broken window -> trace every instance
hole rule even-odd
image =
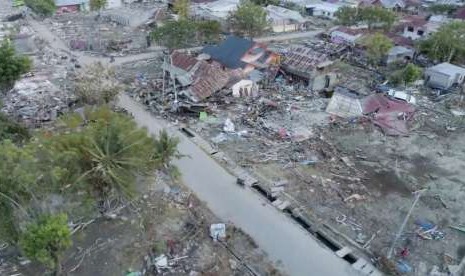
[[[407,31],[409,32],[413,32],[414,31],[414,27],[410,26],[408,26]]]
[[[424,31],[422,30],[418,30],[417,33],[420,37],[421,36],[424,34]]]

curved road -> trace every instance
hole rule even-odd
[[[179,136],[181,141],[179,147],[180,152],[192,158],[184,158],[175,162],[182,173],[183,182],[220,218],[224,221],[230,221],[242,229],[253,238],[260,248],[266,252],[271,260],[277,262],[277,268],[287,274],[294,276],[342,276],[359,275],[351,266],[328,249],[322,246],[311,236],[299,226],[261,198],[254,192],[238,187],[236,183],[236,178],[231,175],[207,154],[175,128],[167,126],[165,122],[152,116],[145,108],[126,95],[121,95],[118,104],[133,114],[136,121],[140,126],[146,127],[151,134],[156,135],[160,129],[166,128],[173,135]],[[87,64],[98,61],[108,63],[109,58],[103,58],[87,56],[80,52],[71,52],[64,43],[43,25],[33,20],[29,20],[31,25],[39,35],[48,41],[54,49],[59,49],[69,52],[78,57],[81,64]],[[152,52],[138,55],[117,58],[113,65],[121,64],[126,62],[154,57]],[[304,33],[305,37],[315,35],[315,34]],[[298,34],[292,34],[292,39]],[[283,37],[288,40],[289,35]]]

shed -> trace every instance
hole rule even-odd
[[[389,51],[386,56],[386,64],[389,64],[395,62],[402,62],[408,60],[412,60],[415,52],[413,49],[411,49],[401,46],[393,46]]]
[[[285,8],[272,5],[268,5],[266,8],[267,16],[268,20],[270,21],[273,32],[278,32],[297,31],[303,28],[303,25],[306,21],[299,12],[291,10]]]
[[[442,89],[446,89],[450,88],[453,84],[462,84],[465,79],[465,68],[445,62],[445,63],[438,64],[429,68],[425,70],[425,83],[431,87],[436,88]]]
[[[321,2],[323,3],[309,4],[305,6],[307,14],[311,16],[324,17],[332,19],[336,18],[335,17],[335,13],[342,7],[339,5],[326,2]]]

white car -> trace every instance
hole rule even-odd
[[[416,98],[412,95],[409,93],[402,91],[395,90],[393,89],[389,89],[387,93],[387,95],[391,97],[396,99],[405,101],[411,104],[416,104]]]

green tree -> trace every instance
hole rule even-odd
[[[241,0],[240,4],[235,12],[231,14],[229,18],[229,22],[231,26],[235,31],[235,32],[245,36],[252,37],[258,36],[263,33],[268,26],[266,11],[261,7],[248,0]]]
[[[111,111],[107,106],[87,110],[84,118],[79,115],[71,115],[63,121],[66,125],[60,134],[53,138],[52,146],[58,151],[69,153],[75,157],[82,173],[77,183],[85,184],[89,192],[99,199],[104,199],[113,193],[129,197],[134,194],[136,180],[138,176],[152,173],[160,164],[156,152],[155,142],[145,129],[140,129],[130,117],[124,114]]]
[[[206,21],[202,21],[196,22],[196,26],[198,35],[198,40],[202,42],[208,43],[215,42],[219,41],[220,37],[221,29],[221,25],[218,21],[210,20],[204,20]]]
[[[116,76],[116,72],[111,68],[106,67],[99,63],[95,63],[88,66],[76,76],[74,84],[74,90],[76,95],[81,103],[89,105],[94,105],[107,104],[115,100],[118,95],[124,88],[118,80]]]
[[[20,124],[10,119],[5,115],[1,113],[0,114],[0,141],[7,139],[17,143],[22,143],[26,141],[30,138],[29,130]]]
[[[280,4],[280,1],[278,0],[251,0],[254,4],[264,7],[268,6],[269,5],[274,5],[276,6]]]
[[[56,8],[54,0],[24,0],[25,4],[35,12],[42,15],[49,16],[54,14],[56,10]]]
[[[465,36],[463,35],[465,32],[465,22],[459,22],[457,21],[441,26],[438,31],[434,33],[425,40],[419,43],[420,52],[426,54],[429,58],[443,62],[448,62],[455,61],[460,63],[465,61]]]
[[[4,92],[11,88],[14,85],[15,81],[19,79],[21,75],[29,71],[31,67],[31,60],[24,56],[17,55],[13,46],[9,41],[5,40],[0,44],[0,91]]]
[[[106,7],[107,3],[107,0],[90,0],[89,5],[91,10],[94,11],[99,11]]]
[[[369,29],[378,28],[383,28],[389,30],[392,26],[396,19],[395,13],[387,9],[381,7],[371,6],[364,8],[360,9],[359,14],[359,20],[364,22],[368,25]]]
[[[182,19],[177,21],[170,21],[166,22],[163,26],[157,27],[152,31],[151,35],[152,39],[161,45],[166,47],[171,50],[192,46],[192,42],[195,41],[196,31],[195,24],[191,21]]]
[[[384,35],[380,33],[375,33],[377,34],[371,35],[365,39],[362,43],[367,49],[367,55],[369,59],[370,62],[375,65],[379,63],[382,59],[393,46],[392,42],[389,38]]]
[[[20,241],[21,247],[26,255],[30,258],[40,262],[49,268],[54,270],[56,275],[61,275],[61,260],[63,252],[72,245],[71,237],[71,233],[67,223],[67,216],[63,214],[53,216],[49,215],[40,217],[35,223],[28,225],[24,233],[21,234]]]
[[[189,15],[190,7],[190,1],[188,0],[177,0],[174,2],[173,9],[178,15],[180,19],[187,19]]]
[[[421,68],[411,63],[409,63],[402,71],[403,81],[405,85],[412,83],[421,78],[422,74],[422,72]]]
[[[453,5],[445,4],[435,4],[428,7],[428,9],[429,11],[435,14],[448,14],[448,15],[452,14],[457,10],[457,6]]]
[[[345,7],[340,8],[336,11],[334,15],[337,19],[338,24],[349,26],[354,25],[360,21],[359,10],[358,8],[349,7],[345,6]]]
[[[178,159],[182,157],[177,148],[179,143],[179,139],[175,137],[170,137],[165,130],[160,131],[158,136],[155,140],[155,146],[156,158],[164,167],[169,167],[173,158]]]

